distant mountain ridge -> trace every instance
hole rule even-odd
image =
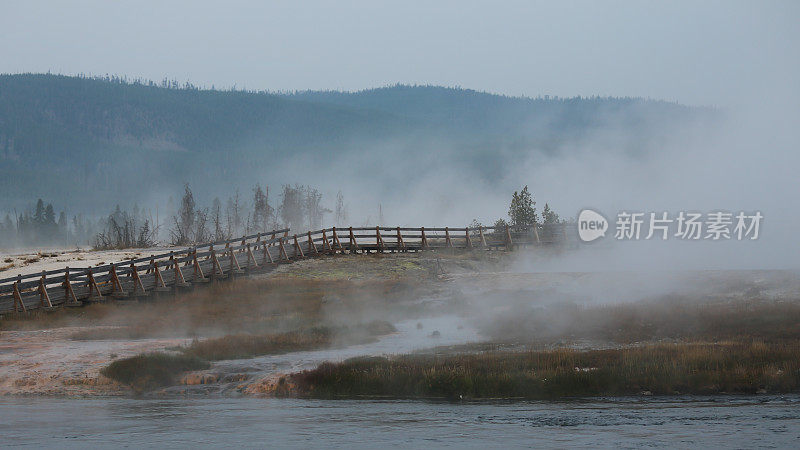
[[[708,111],[665,102],[625,98],[533,99],[503,96],[456,88],[399,85],[356,92],[311,91],[288,94],[203,90],[192,87],[160,86],[150,83],[44,74],[0,75],[0,209],[26,204],[39,197],[65,202],[90,194],[101,197],[102,209],[110,203],[136,200],[139,187],[146,182],[156,189],[172,189],[184,182],[199,183],[221,177],[266,177],[283,164],[303,158],[314,161],[361,152],[380,162],[384,142],[392,142],[414,154],[453,151],[465,158],[463,164],[480,176],[490,177],[520,154],[532,151],[557,152],[563,143],[601,128],[616,127],[631,135],[664,136],[679,130],[683,122]],[[275,172],[284,182],[292,176]]]

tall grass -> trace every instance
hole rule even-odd
[[[548,399],[568,397],[635,395],[647,391],[655,395],[730,393],[756,393],[760,388],[772,392],[797,392],[800,388],[800,343],[727,342],[720,344],[658,344],[623,349],[580,351],[566,349],[542,352],[524,352],[477,354],[446,356],[424,355],[408,355],[391,358],[377,357],[351,359],[340,363],[324,363],[315,369],[292,375],[291,380],[297,387],[299,395],[325,398],[352,397],[433,398],[507,398]]]
[[[718,341],[745,338],[769,341],[795,341],[800,339],[800,299],[782,302],[756,299],[747,299],[713,302],[701,297],[675,297],[639,302],[602,305],[577,305],[571,302],[555,303],[532,308],[513,308],[508,313],[490,317],[482,327],[484,332],[498,341],[512,341],[528,343],[576,339],[591,339],[625,344],[652,341],[663,339]]]
[[[191,355],[171,354],[156,352],[139,355],[115,361],[101,370],[101,374],[121,383],[129,385],[137,391],[144,391],[170,385],[175,383],[175,379],[181,372],[204,369],[210,367],[209,363]]]

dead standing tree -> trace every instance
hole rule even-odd
[[[173,218],[173,227],[171,230],[171,241],[173,245],[188,245],[209,240],[208,219],[209,213],[207,208],[201,209],[197,209],[193,194],[187,183],[178,212]]]

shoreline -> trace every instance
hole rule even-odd
[[[308,390],[279,385],[325,366],[347,364],[350,358],[400,359],[405,358],[500,358],[517,353],[548,352],[630,352],[647,345],[717,345],[740,338],[770,346],[783,342],[800,347],[800,276],[790,271],[719,271],[681,274],[575,273],[520,273],[512,270],[516,255],[497,259],[496,255],[388,254],[298,261],[268,276],[222,283],[156,301],[94,304],[30,317],[7,318],[0,321],[0,397],[97,398],[180,398],[274,396],[310,397]],[[112,361],[189,346],[194,338],[209,342],[208,355],[214,354],[210,369],[175,374],[176,383],[137,396],[132,388],[99,375]],[[275,355],[266,338],[318,327],[351,327],[379,319],[397,326],[398,331],[368,344],[290,348]],[[455,388],[443,393],[387,389],[380,391],[327,392],[329,398],[440,400],[523,401],[536,395],[517,395],[512,391],[461,392]],[[662,397],[675,391],[692,395],[732,395],[729,387],[663,390],[643,384],[624,390],[564,390],[541,397],[551,400],[635,397]],[[796,394],[795,388],[775,386],[758,395]],[[589,382],[598,364],[581,363],[567,368],[589,368]],[[247,344],[253,351],[240,351],[239,344]],[[782,359],[762,361],[763,365],[776,364]],[[754,395],[762,386],[748,387]]]

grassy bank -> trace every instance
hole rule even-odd
[[[339,345],[352,345],[373,342],[380,336],[397,331],[392,324],[384,321],[373,321],[368,323],[353,326],[327,327],[317,327],[295,331],[262,335],[231,335],[210,339],[193,341],[189,346],[177,349],[180,353],[170,354],[159,352],[142,354],[129,358],[121,359],[113,362],[101,370],[101,374],[114,380],[130,386],[137,391],[145,391],[175,384],[177,377],[187,371],[206,369],[210,367],[209,361],[219,360],[251,358],[257,356],[326,348]]]
[[[316,280],[293,278],[243,279],[228,283],[221,283],[150,302],[110,302],[88,305],[81,308],[63,308],[56,311],[0,320],[0,330],[27,330],[66,327],[86,327],[73,333],[72,338],[80,340],[130,339],[174,337],[207,337],[225,334],[257,334],[276,333],[337,323],[360,323],[377,316],[392,318],[410,308],[401,301],[414,296],[419,288],[407,279],[380,279],[365,281],[329,280]]]
[[[156,352],[139,355],[115,361],[101,370],[101,374],[118,382],[129,385],[138,391],[144,391],[174,384],[177,376],[186,371],[206,369],[210,367],[209,363],[194,356],[178,354],[171,354]]]
[[[317,349],[340,345],[353,345],[373,342],[380,336],[396,331],[395,327],[389,322],[381,321],[373,321],[367,324],[351,326],[329,327],[324,326],[282,333],[259,335],[242,334],[202,340],[195,340],[186,348],[181,350],[187,354],[208,360],[239,359],[271,354],[276,354]]]
[[[687,341],[717,341],[745,339],[769,341],[800,341],[800,299],[785,301],[764,300],[758,298],[710,300],[701,296],[693,297],[670,296],[665,298],[626,303],[604,304],[577,304],[569,301],[517,306],[498,314],[486,316],[486,320],[479,324],[482,331],[496,342],[549,343],[582,339],[623,344],[629,344],[668,339]]]
[[[800,391],[800,343],[727,342],[718,344],[658,344],[622,349],[588,351],[560,350],[540,352],[495,353],[445,356],[409,355],[390,358],[381,357],[352,359],[339,363],[326,363],[313,370],[291,375],[288,380],[295,386],[297,395],[324,398],[359,398],[363,397],[477,399],[501,398],[544,399],[572,397],[636,395],[643,393],[658,395],[727,393],[792,392]]]

